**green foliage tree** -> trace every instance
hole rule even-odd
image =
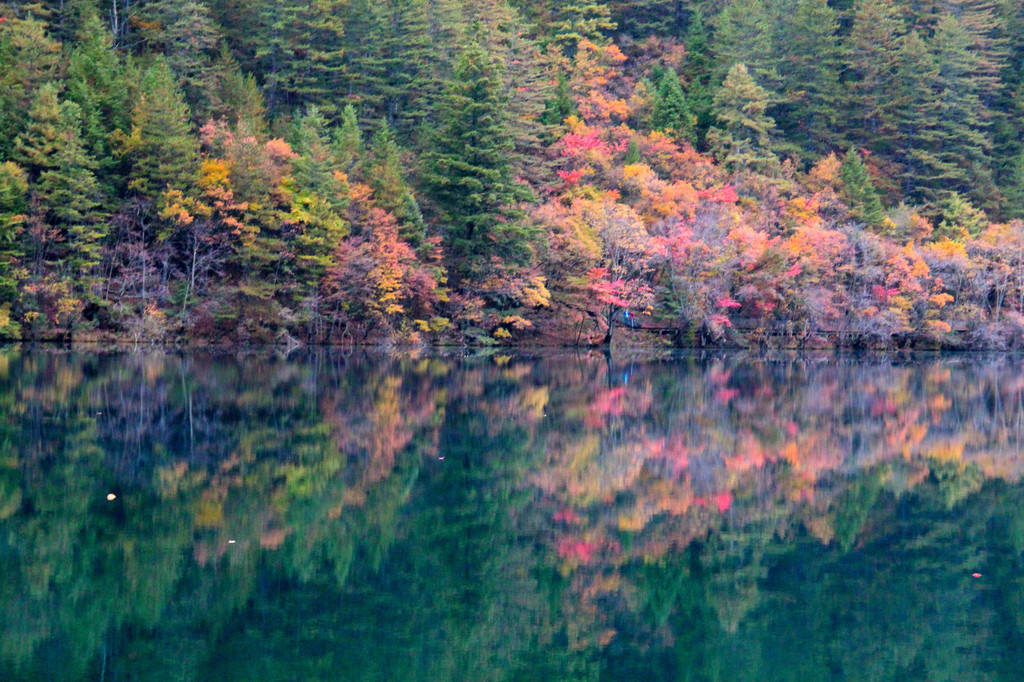
[[[719,125],[710,130],[708,136],[709,146],[721,163],[734,172],[750,171],[769,175],[776,171],[779,161],[773,150],[774,120],[766,114],[771,99],[769,93],[755,82],[744,64],[737,64],[730,69],[722,87],[715,96],[713,111]]]
[[[115,155],[114,138],[129,131],[131,123],[131,103],[134,89],[135,69],[119,52],[111,49],[112,37],[106,30],[94,10],[82,19],[81,36],[68,58],[66,98],[77,104],[82,113],[82,138],[87,150],[96,160],[98,177],[102,180],[107,193],[112,195],[123,186],[121,167]]]
[[[22,131],[37,88],[58,78],[62,70],[61,45],[49,37],[46,28],[46,24],[30,16],[24,19],[7,19],[0,28],[0,158],[10,158],[15,140]]]
[[[780,94],[782,105],[776,116],[779,126],[789,141],[798,144],[805,157],[812,158],[826,152],[836,144],[840,114],[841,91],[839,81],[843,61],[838,33],[839,23],[837,14],[826,0],[798,0],[792,11],[785,13],[780,24],[778,73],[781,79]]]
[[[567,3],[557,3],[556,15],[550,27],[554,40],[568,54],[574,53],[577,45],[582,39],[601,44],[606,43],[608,34],[615,30],[616,24],[611,17],[611,11],[607,3],[584,0],[571,0]]]
[[[856,149],[850,148],[844,157],[840,170],[840,177],[842,181],[842,196],[849,206],[854,218],[873,228],[880,225],[884,216],[881,201],[859,153]]]
[[[24,170],[12,162],[4,162],[0,167],[0,337],[17,339],[20,335],[20,326],[13,316],[17,302],[20,281],[26,273],[21,263],[24,254],[21,233],[26,219],[28,188],[28,177]]]
[[[384,122],[374,136],[369,152],[370,156],[366,164],[366,175],[373,190],[375,202],[381,207],[395,216],[399,222],[398,236],[415,248],[421,245],[425,237],[425,224],[417,202],[405,177],[401,151],[390,128]]]
[[[675,69],[666,68],[658,83],[655,92],[651,118],[651,125],[652,129],[666,132],[684,141],[694,142],[694,126],[696,122],[688,103]]]
[[[514,179],[510,159],[515,144],[505,115],[506,100],[501,90],[498,69],[479,45],[471,45],[464,52],[440,103],[438,114],[438,129],[431,151],[425,155],[423,179],[428,194],[439,209],[441,220],[447,224],[451,246],[464,272],[472,260],[477,266],[497,249],[497,244],[503,242],[523,260],[521,235],[516,235],[516,223],[523,215],[517,203],[529,198],[529,192]]]
[[[168,187],[179,189],[191,187],[194,183],[198,167],[198,144],[189,124],[189,109],[175,83],[173,75],[165,61],[161,59],[143,73],[136,102],[132,110],[131,132],[123,148],[130,165],[129,189],[143,197],[153,200]]]

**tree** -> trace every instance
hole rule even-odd
[[[892,153],[893,136],[898,107],[892,94],[895,82],[902,24],[894,0],[861,0],[856,9],[851,30],[845,41],[849,67],[846,83],[848,102],[845,107],[849,113],[844,130],[846,138],[864,147],[888,154]]]
[[[112,38],[93,10],[83,18],[80,37],[68,60],[66,98],[78,105],[82,114],[82,139],[88,151],[97,162],[97,176],[101,179],[108,194],[112,195],[123,186],[122,172],[115,154],[114,138],[128,133],[131,122],[131,107],[136,71],[116,50],[111,49]]]
[[[167,65],[174,74],[193,115],[200,120],[205,120],[210,111],[218,79],[215,70],[215,60],[221,37],[219,29],[210,15],[210,10],[206,3],[195,0],[165,0],[155,6],[157,16],[163,25],[162,38]]]
[[[842,57],[838,34],[839,26],[837,15],[826,0],[799,0],[792,12],[784,13],[780,27],[778,72],[781,78],[780,95],[783,103],[776,118],[790,141],[798,144],[805,157],[827,153],[837,133],[841,96],[839,78],[842,67]]]
[[[391,129],[384,122],[375,134],[365,168],[369,183],[374,192],[374,200],[376,204],[394,216],[398,221],[399,236],[414,248],[420,247],[425,237],[425,225],[417,202],[404,176],[404,167],[401,156],[401,150],[395,141]]]
[[[501,91],[498,69],[479,45],[473,44],[464,51],[439,106],[437,131],[432,150],[425,155],[423,180],[428,193],[439,209],[441,219],[447,224],[450,243],[465,275],[472,262],[477,264],[503,248],[510,249],[514,260],[524,260],[522,236],[515,227],[522,214],[515,204],[529,197],[529,192],[512,177],[509,153],[515,148],[505,114],[506,100]]]
[[[840,169],[840,177],[842,181],[842,194],[849,207],[854,218],[873,228],[880,225],[884,216],[880,199],[859,153],[852,147],[845,156]]]
[[[79,284],[88,285],[88,280],[84,278],[99,262],[100,245],[105,233],[99,208],[102,198],[99,184],[93,172],[97,164],[84,147],[81,137],[81,111],[74,102],[59,102],[55,85],[48,84],[41,87],[29,112],[29,124],[25,133],[15,141],[18,156],[31,178],[31,195],[35,218],[57,229],[57,234],[38,235],[38,252],[42,258],[49,253],[56,254]]]
[[[730,71],[714,100],[714,114],[719,123],[718,127],[712,128],[708,135],[709,146],[720,162],[733,172],[744,172],[749,171],[766,174],[774,173],[778,165],[778,159],[772,150],[775,121],[766,114],[771,98],[768,92],[754,81],[744,64],[735,64]]]
[[[25,271],[21,264],[23,253],[21,234],[26,219],[28,187],[28,179],[25,171],[12,162],[4,162],[0,167],[0,337],[9,338],[18,338],[20,334],[20,326],[12,316],[17,302],[20,280],[24,277]]]
[[[132,111],[131,131],[124,148],[130,167],[128,189],[147,199],[154,199],[167,188],[184,190],[194,184],[198,167],[198,144],[189,124],[189,109],[175,83],[173,75],[164,59],[160,59],[143,74],[137,99]]]
[[[653,130],[666,132],[680,140],[694,142],[694,127],[696,120],[692,113],[676,72],[674,68],[666,68],[657,85],[651,116],[651,126]]]
[[[765,87],[773,89],[778,85],[777,55],[773,42],[774,35],[772,18],[769,13],[770,4],[761,0],[729,0],[715,19],[715,34],[711,46],[716,62],[713,81],[717,83],[724,80],[736,64],[748,65],[757,81]]]
[[[566,54],[574,54],[578,43],[583,40],[588,40],[597,44],[606,44],[607,34],[615,30],[616,24],[611,18],[611,12],[607,3],[584,0],[571,0],[567,4],[557,3],[556,16],[550,26],[555,42],[560,45]]]
[[[5,21],[0,27],[0,158],[10,158],[15,139],[23,128],[37,88],[46,83],[54,81],[61,73],[61,46],[47,35],[45,23],[33,18],[7,20],[5,15]]]

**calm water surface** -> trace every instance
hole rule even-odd
[[[1024,654],[1024,365],[1006,358],[793,356],[765,360],[739,354],[633,362],[592,355],[385,358],[363,355],[88,354],[0,349],[0,680],[545,680],[956,680],[1021,680]]]

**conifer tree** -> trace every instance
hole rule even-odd
[[[118,130],[125,134],[130,130],[131,104],[134,70],[111,46],[112,38],[94,10],[82,17],[80,38],[68,61],[66,98],[77,104],[82,114],[82,141],[97,163],[97,174],[103,181],[108,194],[113,194],[122,183],[118,161],[114,155],[113,137]]]
[[[687,57],[682,72],[687,83],[687,100],[696,121],[695,135],[699,144],[702,144],[707,131],[713,122],[712,118],[713,94],[718,85],[712,83],[712,72],[713,62],[710,52],[708,31],[701,11],[694,11],[686,36]]]
[[[760,85],[774,90],[779,84],[779,76],[777,68],[777,55],[773,41],[774,36],[773,23],[768,4],[762,0],[728,0],[716,18],[713,48],[716,64],[714,71],[716,82],[722,82],[734,65],[744,64]]]
[[[28,177],[24,170],[12,162],[0,163],[0,338],[19,338],[21,329],[15,318],[15,314],[20,281],[24,275],[24,269],[21,263],[23,256],[22,239],[21,234],[26,217],[28,188]]]
[[[209,7],[203,2],[196,0],[165,0],[155,5],[157,16],[163,24],[164,30],[161,37],[164,43],[164,53],[167,64],[176,77],[179,85],[192,112],[198,120],[205,120],[209,114],[217,83],[215,63],[221,38],[220,31],[211,17]]]
[[[61,73],[61,46],[47,35],[45,23],[31,17],[24,19],[14,19],[6,21],[0,30],[0,158],[10,158],[14,141],[23,128],[37,88],[46,83],[54,81]]]
[[[509,154],[514,148],[511,132],[505,118],[506,101],[501,92],[500,77],[493,63],[479,45],[473,44],[465,50],[441,101],[438,113],[438,129],[431,151],[426,154],[423,178],[426,189],[439,210],[442,221],[447,224],[453,252],[465,269],[471,266],[470,259],[485,258],[494,252],[497,242],[509,237],[514,241],[519,241],[513,231],[521,212],[515,204],[527,197],[527,191],[513,179]]]
[[[198,169],[198,144],[189,124],[189,109],[174,81],[173,75],[164,60],[160,59],[143,74],[137,99],[132,111],[131,132],[124,150],[130,165],[129,189],[146,198],[154,199],[167,188],[184,189],[193,185]]]
[[[370,185],[373,189],[376,202],[380,207],[393,214],[399,221],[399,236],[415,248],[421,244],[425,236],[425,228],[421,212],[404,175],[400,149],[395,141],[393,132],[385,123],[380,126],[375,134],[370,151],[370,159],[367,165],[367,175]]]
[[[825,153],[834,144],[838,126],[840,95],[839,79],[842,61],[838,33],[839,25],[836,13],[825,0],[797,0],[792,12],[785,14],[780,24],[778,71],[782,81],[780,94],[783,104],[775,117],[788,140],[798,144],[807,157]]]
[[[896,99],[893,95],[903,25],[893,0],[861,0],[856,9],[851,30],[845,41],[848,60],[847,97],[845,107],[847,124],[844,131],[845,137],[863,147],[891,154],[896,116]]]
[[[715,96],[713,112],[719,125],[711,129],[708,135],[709,146],[719,161],[732,171],[752,171],[770,175],[777,169],[778,159],[773,151],[774,120],[766,114],[771,99],[769,93],[755,82],[744,64],[736,64],[730,70],[721,88]]]
[[[214,70],[217,77],[211,103],[211,112],[214,117],[223,119],[233,126],[240,126],[261,138],[266,135],[266,108],[261,90],[253,74],[243,74],[236,60],[226,50],[222,50],[220,59]]]
[[[587,0],[568,0],[570,1],[558,7],[556,16],[550,27],[555,41],[568,54],[573,54],[580,40],[587,40],[599,44],[605,44],[608,40],[608,34],[615,30],[616,24],[611,18],[611,11],[606,3]]]
[[[293,176],[300,190],[320,197],[332,208],[340,211],[347,204],[346,189],[342,176],[343,170],[341,161],[336,154],[333,146],[327,120],[319,108],[312,104],[296,122],[292,148],[300,156],[293,161]]]
[[[630,36],[639,42],[652,35],[673,38],[679,40],[683,39],[694,11],[691,0],[634,0],[628,1],[621,0],[609,3],[612,10],[612,15],[618,25],[619,31]]]
[[[350,172],[363,155],[364,147],[362,136],[355,108],[350,104],[343,109],[340,125],[335,135],[334,142],[335,153],[341,169],[346,173]]]
[[[657,85],[655,92],[651,118],[651,125],[652,129],[666,132],[678,138],[693,143],[694,139],[693,133],[695,121],[679,80],[677,72],[672,68],[666,68],[663,73]]]
[[[60,103],[54,84],[47,84],[40,88],[29,114],[30,123],[26,131],[16,142],[19,158],[30,174],[32,201],[38,218],[60,230],[63,238],[60,245],[42,245],[46,252],[58,248],[56,255],[65,259],[73,275],[82,275],[98,264],[100,243],[105,233],[99,210],[101,194],[93,169],[97,165],[84,148],[81,137],[80,108],[73,102]]]
[[[840,177],[842,181],[842,196],[851,210],[853,217],[867,225],[873,227],[881,224],[883,217],[883,208],[878,193],[873,184],[859,153],[851,147],[846,154],[840,168]]]

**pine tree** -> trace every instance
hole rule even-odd
[[[385,123],[380,126],[374,136],[366,169],[370,185],[374,191],[374,199],[378,206],[393,214],[399,222],[399,235],[414,248],[418,247],[425,237],[425,228],[421,212],[404,175],[400,149],[395,141],[392,131]]]
[[[883,209],[878,193],[874,186],[860,155],[855,149],[851,148],[846,154],[840,168],[840,177],[842,181],[842,196],[851,210],[853,217],[867,225],[872,227],[880,225],[884,216]]]
[[[773,136],[775,132],[775,123],[766,113],[771,100],[769,93],[755,82],[744,64],[736,64],[730,70],[721,88],[715,96],[713,112],[719,124],[708,132],[708,144],[718,160],[733,172],[750,171],[771,175],[777,170],[779,161],[773,151]]]
[[[210,112],[215,93],[217,78],[215,63],[221,38],[220,30],[211,17],[209,8],[205,3],[195,0],[164,0],[154,5],[156,15],[165,28],[162,34],[166,63],[174,74],[189,106],[198,121],[205,120]]]
[[[642,41],[650,36],[670,37],[679,40],[684,38],[694,11],[692,0],[637,0],[625,1],[621,0],[609,3],[620,32],[630,36],[637,41]]]
[[[615,30],[616,24],[611,18],[611,12],[607,3],[584,0],[571,0],[567,3],[558,7],[556,16],[550,27],[556,43],[561,46],[565,54],[574,54],[578,43],[584,39],[599,44],[608,43],[608,34]]]
[[[713,63],[710,52],[708,31],[701,12],[695,10],[688,28],[686,38],[687,57],[682,69],[687,85],[687,95],[688,103],[696,120],[695,134],[698,144],[702,145],[707,132],[713,122],[712,112],[714,91],[718,85],[712,83],[713,75],[712,71]]]
[[[83,275],[98,263],[100,243],[105,233],[99,208],[102,199],[98,181],[93,173],[96,163],[86,151],[81,138],[81,115],[79,107],[73,102],[59,103],[55,84],[47,84],[40,88],[29,114],[30,123],[25,133],[16,140],[16,149],[23,166],[29,171],[31,194],[35,212],[41,220],[57,228],[63,237],[58,245],[43,245],[46,251],[55,251],[57,256],[66,260],[72,274]]]
[[[663,131],[680,139],[693,143],[695,118],[691,111],[677,74],[674,68],[667,68],[659,81],[655,92],[651,118],[651,126],[653,130]]]
[[[780,95],[784,103],[776,117],[788,140],[797,143],[807,157],[826,153],[836,142],[840,96],[839,78],[842,67],[842,58],[838,33],[839,25],[836,13],[825,0],[798,0],[792,12],[785,15],[780,26],[778,71],[782,80]]]
[[[312,104],[296,122],[291,148],[300,156],[293,161],[293,176],[300,190],[320,197],[334,210],[341,211],[347,204],[347,188],[342,177],[343,171],[342,164],[332,144],[327,120],[318,107]]]
[[[301,2],[297,0],[263,0],[258,14],[260,30],[266,37],[257,48],[256,55],[264,64],[264,86],[268,110],[272,116],[310,104],[318,106],[328,115],[335,115],[335,94],[343,89],[347,71],[344,52],[344,25],[347,3],[342,0],[324,0],[320,2]]]
[[[851,30],[845,41],[848,60],[847,100],[844,108],[847,113],[844,134],[847,139],[857,142],[859,146],[888,154],[892,153],[893,138],[897,113],[893,93],[903,25],[893,0],[862,0],[857,7]]]
[[[47,35],[45,22],[30,18],[8,20],[0,28],[0,158],[10,158],[14,141],[23,128],[37,88],[58,78],[61,72],[61,46]]]
[[[97,175],[103,180],[106,193],[113,195],[122,185],[122,173],[114,153],[113,137],[130,130],[132,92],[135,75],[134,69],[111,47],[112,37],[101,22],[94,10],[83,17],[80,38],[68,61],[66,98],[77,104],[82,113],[82,138],[86,148],[97,162]]]
[[[250,74],[243,74],[236,60],[227,51],[223,49],[219,62],[213,69],[217,76],[214,91],[211,98],[211,113],[213,117],[223,119],[233,126],[240,126],[258,137],[263,138],[266,134],[266,108],[261,90],[254,76]]]
[[[168,187],[182,189],[193,186],[198,170],[198,144],[189,124],[189,109],[174,81],[174,77],[166,63],[161,58],[143,74],[137,99],[132,111],[131,133],[125,145],[125,152],[130,164],[129,189],[146,198],[154,199]]]
[[[350,172],[362,157],[364,152],[363,140],[355,108],[351,105],[346,105],[342,112],[341,123],[336,132],[333,144],[340,167],[346,173]]]
[[[17,322],[15,310],[20,287],[20,281],[25,273],[21,263],[23,252],[21,235],[28,207],[28,177],[24,170],[12,162],[0,163],[0,338],[18,338],[20,334],[20,327]]]
[[[780,82],[777,67],[777,54],[773,41],[774,36],[773,23],[768,4],[762,0],[729,0],[715,19],[715,30],[712,51],[715,56],[714,82],[721,82],[736,64],[744,64],[760,85],[774,90]]]
[[[520,241],[513,231],[522,213],[515,204],[527,197],[527,191],[513,179],[509,155],[515,146],[505,117],[506,101],[501,92],[500,78],[493,63],[479,45],[471,45],[464,52],[441,101],[438,114],[439,123],[432,150],[425,155],[424,185],[439,210],[441,220],[447,224],[452,250],[465,274],[474,265],[469,260],[485,258],[494,252],[500,241]],[[522,255],[519,244],[504,244]]]

